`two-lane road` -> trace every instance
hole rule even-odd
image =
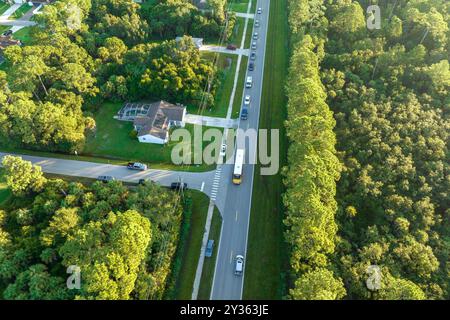
[[[210,197],[211,188],[214,175],[214,171],[204,172],[187,172],[150,169],[145,171],[136,171],[127,169],[125,166],[97,163],[82,161],[51,158],[23,155],[11,154],[19,157],[41,167],[43,172],[48,173],[71,176],[91,178],[95,179],[99,176],[112,176],[116,179],[125,182],[137,183],[141,179],[149,179],[163,186],[170,186],[171,183],[181,181],[187,183],[189,188],[202,191]],[[0,152],[0,166],[4,156],[10,153]]]
[[[221,236],[216,263],[213,285],[211,292],[211,299],[216,300],[228,299],[233,300],[242,299],[245,275],[239,276],[234,275],[235,258],[238,254],[246,256],[249,225],[253,184],[254,165],[248,163],[249,158],[254,163],[256,158],[256,148],[250,148],[248,144],[245,149],[247,163],[243,166],[243,180],[241,185],[232,185],[231,180],[233,169],[233,165],[224,165],[222,172],[222,178],[227,185],[224,208],[222,212],[223,222]],[[270,0],[257,0],[257,8],[262,8],[262,14],[255,14],[255,19],[260,21],[260,27],[254,27],[253,32],[258,32],[258,40],[251,40],[257,42],[255,65],[254,71],[247,71],[246,77],[252,75],[253,85],[251,89],[245,88],[243,96],[250,95],[252,99],[247,120],[240,120],[239,128],[244,130],[251,129],[258,129],[263,79],[266,43],[269,19]],[[249,269],[244,271],[251,272]]]

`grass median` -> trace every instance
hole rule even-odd
[[[195,278],[204,231],[209,202],[209,198],[201,192],[192,190],[189,191],[189,195],[192,199],[192,213],[189,221],[185,221],[182,223],[188,223],[189,225],[188,231],[182,247],[182,251],[178,253],[181,255],[181,266],[178,278],[176,283],[175,296],[175,300],[191,300],[193,285]]]
[[[282,222],[284,211],[282,200],[284,189],[281,175],[261,176],[260,171],[260,165],[256,165],[254,180],[248,246],[247,263],[243,299],[281,299],[285,292],[284,270],[286,270],[286,249],[283,237],[283,226]],[[286,107],[287,101],[284,88],[288,65],[288,45],[287,0],[271,1],[268,33],[266,49],[264,76],[259,129],[280,129],[280,168],[286,164],[287,142],[285,135],[284,122],[287,115]]]
[[[200,113],[204,116],[219,117],[226,118],[230,98],[233,87],[235,75],[238,56],[233,54],[216,53],[212,52],[202,51],[202,58],[206,59],[214,63],[217,67],[218,72],[217,77],[219,78],[220,84],[216,91],[214,99],[216,103],[214,107],[201,110],[196,106],[188,106],[188,112],[192,114],[198,114]]]
[[[205,257],[201,279],[198,295],[198,300],[209,300],[212,287],[214,274],[215,270],[215,266],[219,245],[222,222],[222,219],[219,212],[217,208],[215,208],[212,219],[210,228],[209,239],[214,239],[214,246],[213,253],[212,257],[208,258]]]
[[[240,65],[238,81],[237,85],[234,99],[233,103],[232,112],[231,118],[238,118],[240,112],[244,89],[244,85],[246,72],[248,60],[248,56],[242,56],[241,65]]]

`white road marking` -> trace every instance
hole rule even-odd
[[[203,180],[201,187],[201,190],[199,191],[203,192],[205,183]]]
[[[236,209],[236,214],[235,219],[237,222],[238,218],[238,212]]]
[[[233,257],[233,251],[231,251],[230,254],[230,265],[232,263]]]

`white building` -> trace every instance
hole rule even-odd
[[[136,131],[139,142],[146,143],[166,144],[169,140],[169,131],[172,126],[184,127],[185,125],[184,119],[186,114],[186,107],[172,104],[165,101],[160,101],[148,104],[144,103],[128,103],[120,110],[115,118],[120,120],[129,121],[133,121],[133,124]]]

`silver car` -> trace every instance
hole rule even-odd
[[[235,261],[235,275],[240,276],[243,274],[244,258],[242,255],[237,255]]]
[[[252,50],[256,50],[257,49],[257,45],[256,41],[253,41],[251,47]]]

